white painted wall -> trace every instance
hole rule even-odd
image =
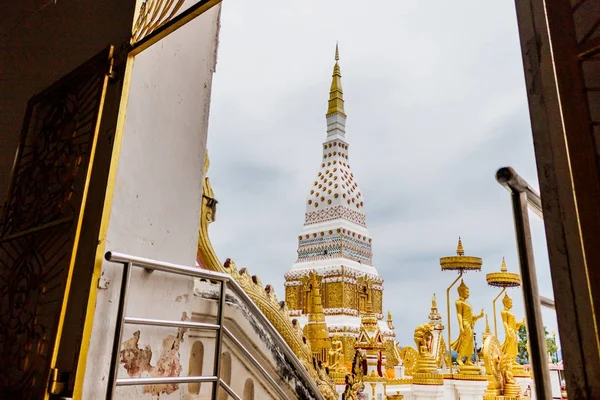
[[[206,144],[212,75],[215,68],[220,5],[208,11],[137,56],[134,64],[124,133],[106,242],[106,251],[115,251],[153,259],[192,266],[195,262],[202,191],[203,163]],[[121,266],[105,262],[103,266],[103,278],[111,282],[107,289],[100,289],[98,293],[83,392],[83,399],[97,399],[105,396],[121,276]],[[180,320],[184,313],[191,317],[192,279],[136,269],[132,275],[127,315],[132,316]],[[163,339],[168,335],[176,335],[178,330],[170,328],[126,327],[122,340],[130,338],[135,330],[141,330],[139,347],[150,346],[152,353],[151,365],[155,367],[163,349]],[[116,398],[152,398],[140,387],[118,389]],[[187,375],[190,344],[186,338],[179,350],[182,375]],[[161,399],[180,398],[181,392],[177,391],[170,395],[160,394]],[[120,375],[126,377],[126,371],[120,365]]]

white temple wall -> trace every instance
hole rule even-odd
[[[106,250],[191,266],[195,265],[202,191],[203,171],[212,78],[215,66],[220,5],[213,8],[136,56],[133,68],[124,132],[118,164],[105,248]],[[104,262],[102,269],[102,281],[107,283],[98,291],[82,398],[90,399],[105,398],[122,270],[120,265]],[[193,293],[193,282],[191,278],[167,275],[159,272],[149,273],[136,267],[131,275],[127,316],[177,320],[189,318],[192,312],[190,303]],[[123,341],[131,339],[135,331],[139,331],[138,349],[128,373],[119,363],[119,377],[187,375],[191,344],[185,333],[179,341],[177,329],[140,326],[127,326],[123,333]],[[117,398],[153,398],[147,387],[126,387],[117,389]],[[180,387],[160,391],[160,399],[181,399]],[[170,365],[173,370],[161,372],[160,366]],[[151,358],[147,360],[140,356],[151,351]],[[179,345],[178,352],[168,350]]]

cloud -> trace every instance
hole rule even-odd
[[[219,203],[218,219],[211,227],[211,239],[221,258],[229,257],[261,277],[262,282],[274,284],[280,299],[283,295],[283,275],[296,260],[297,238],[303,223],[306,198],[318,170],[325,133],[325,114],[332,69],[334,44],[339,39],[351,167],[364,195],[367,221],[373,239],[374,263],[385,280],[384,308],[392,310],[400,343],[411,346],[413,329],[427,319],[432,294],[437,293],[440,311],[446,324],[445,289],[457,275],[440,271],[439,257],[455,254],[457,236],[462,236],[467,253],[484,258],[483,272],[466,274],[465,282],[470,286],[474,311],[484,307],[492,323],[491,302],[499,291],[486,285],[485,274],[499,269],[504,256],[511,271],[519,271],[509,194],[494,180],[497,169],[510,164],[535,187],[537,180],[514,7],[513,3],[460,1],[380,1],[375,8],[359,1],[275,0],[252,2],[229,0],[223,7],[218,66],[214,80],[208,143],[211,160],[209,175]],[[541,294],[551,297],[552,292],[542,223],[531,218]],[[520,291],[512,289],[517,318],[524,316]],[[543,312],[550,330],[557,330],[554,314]],[[475,330],[482,332],[485,323],[480,321]]]

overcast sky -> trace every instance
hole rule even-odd
[[[538,187],[515,13],[513,2],[468,0],[413,0],[380,2],[317,0],[225,0],[223,4],[217,71],[214,78],[208,145],[211,162],[209,174],[218,202],[217,221],[211,225],[211,239],[222,261],[228,257],[276,287],[279,299],[284,299],[283,276],[296,260],[297,238],[303,224],[307,196],[321,163],[321,144],[326,138],[325,115],[336,44],[339,40],[350,162],[364,197],[368,228],[373,239],[374,265],[384,278],[384,308],[392,311],[400,345],[413,345],[413,328],[427,320],[432,293],[437,293],[440,310],[446,323],[445,288],[457,277],[455,272],[440,272],[439,257],[454,255],[459,234],[467,254],[484,258],[482,273],[468,273],[464,281],[471,289],[471,303],[476,313],[483,307],[493,322],[491,301],[500,290],[486,286],[485,274],[499,270],[503,255],[511,272],[519,270],[509,194],[494,179],[497,168],[510,165],[534,186]],[[541,294],[553,298],[542,221],[532,216],[534,242]],[[524,316],[521,290],[511,288],[517,319]],[[544,311],[544,324],[557,331],[555,314]],[[479,333],[485,328],[485,320],[475,327]],[[452,290],[452,304],[458,295]],[[456,333],[454,305],[452,319]],[[502,325],[498,335],[503,339]]]

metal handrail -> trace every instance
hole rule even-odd
[[[505,167],[497,171],[496,176],[497,181],[510,191],[512,200],[514,220],[518,249],[526,315],[530,349],[531,365],[534,377],[536,394],[538,399],[548,399],[552,398],[546,347],[545,331],[543,325],[541,311],[541,299],[538,289],[537,279],[529,221],[528,208],[531,208],[543,218],[540,198],[526,181],[522,178],[510,167]]]
[[[184,321],[169,321],[128,317],[124,316],[127,298],[126,287],[128,285],[132,266],[144,268],[149,272],[159,271],[209,280],[220,283],[221,287],[220,304],[218,311],[218,319],[223,317],[222,313],[225,302],[225,289],[229,289],[237,295],[258,321],[272,337],[275,343],[282,351],[295,368],[297,372],[308,384],[316,399],[324,400],[316,385],[285,340],[243,289],[230,275],[197,268],[190,267],[107,251],[104,258],[108,261],[123,264],[123,280],[121,286],[116,332],[109,379],[114,381],[109,388],[110,397],[114,391],[114,386],[124,385],[124,381],[133,379],[141,382],[141,379],[166,379],[164,378],[136,378],[120,379],[116,378],[118,356],[121,340],[122,326],[125,321],[136,324],[141,322],[145,325],[166,326],[184,325],[188,327],[211,330],[215,330],[220,337],[224,332],[229,338],[234,338],[233,342],[241,346],[240,342],[224,327],[220,319],[217,324],[207,324]],[[215,389],[220,386],[235,399],[239,400],[239,396],[235,395],[229,386],[219,377],[220,363],[215,360],[215,377],[199,377],[203,378],[214,378],[213,382],[218,381],[221,385],[214,385]],[[275,383],[273,379],[251,355],[246,351],[248,358],[257,365],[264,376],[276,389],[283,399],[288,399],[284,391]],[[215,349],[215,357],[220,359],[220,344],[222,340],[218,338],[219,350]],[[173,377],[179,379],[192,379],[195,377]],[[151,384],[160,383],[154,380]],[[216,399],[216,391],[212,396]],[[124,322],[119,324],[119,320]],[[241,349],[245,350],[242,345]]]

